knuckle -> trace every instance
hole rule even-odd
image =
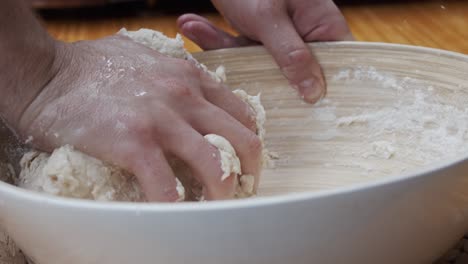
[[[350,33],[346,25],[347,24],[342,24],[338,22],[330,21],[319,25],[311,31],[304,35],[303,38],[308,41],[318,41],[316,40],[325,41],[332,41],[341,40]]]
[[[279,1],[258,1],[257,9],[257,13],[258,17],[263,18],[271,18],[276,17],[280,14],[281,8]]]
[[[197,75],[201,72],[200,71],[194,63],[187,60],[180,60],[180,63],[181,67],[184,71],[185,72],[193,75]]]
[[[145,139],[149,139],[154,133],[155,128],[154,121],[149,114],[141,113],[140,113],[137,118],[128,121],[129,123],[128,128],[129,126],[129,131],[132,131],[139,141],[144,141]]]
[[[283,49],[286,50],[284,60],[280,64],[281,71],[285,74],[286,77],[291,78],[299,74],[304,72],[304,70],[310,69],[313,58],[311,53],[308,49],[304,47],[298,48],[287,48]]]
[[[204,109],[206,105],[206,101],[201,91],[199,86],[195,85],[192,86],[186,82],[172,79],[173,80],[167,80],[165,84],[166,84],[168,96],[171,101],[178,102],[178,105],[184,104],[188,104],[193,108],[200,109]]]
[[[167,80],[166,83],[167,91],[170,97],[175,98],[179,98],[192,97],[194,94],[194,88],[193,88],[188,85],[184,83],[179,81],[180,80],[170,79],[172,80]]]
[[[298,68],[296,67],[301,67],[309,63],[312,58],[311,52],[305,47],[301,47],[297,48],[293,47],[285,47],[285,50],[287,50],[286,55],[286,60],[284,64],[282,65],[284,69],[290,68],[293,67]]]

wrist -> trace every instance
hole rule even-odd
[[[58,51],[61,44],[48,36],[41,39],[24,43],[16,43],[19,45],[3,48],[7,58],[0,63],[0,90],[3,95],[0,101],[0,116],[14,129],[18,128],[22,114],[41,92],[50,80],[52,80],[58,71]]]

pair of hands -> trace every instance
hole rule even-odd
[[[57,42],[52,76],[45,86],[41,87],[34,100],[23,109],[15,126],[22,136],[33,136],[35,146],[47,151],[64,144],[70,144],[82,151],[98,158],[117,165],[135,174],[149,201],[173,201],[177,199],[176,182],[168,162],[167,156],[175,156],[187,163],[194,175],[207,189],[206,199],[225,199],[233,197],[234,187],[233,176],[221,182],[222,173],[217,149],[204,140],[203,135],[210,133],[221,135],[232,143],[241,161],[243,173],[260,176],[261,143],[255,133],[253,114],[248,106],[232,94],[228,88],[214,81],[189,62],[166,57],[152,50],[121,36],[112,36],[96,41],[85,41],[69,44]],[[248,45],[255,42],[263,43],[274,57],[287,79],[306,101],[313,102],[325,94],[325,86],[320,67],[303,41],[334,40],[344,40],[352,38],[343,16],[331,0],[243,0],[237,1],[213,0],[218,9],[241,35],[234,37],[220,30],[204,18],[191,14],[181,16],[178,21],[181,31],[204,49],[213,49]]]

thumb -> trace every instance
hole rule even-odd
[[[183,34],[202,48],[202,49],[207,50],[226,48],[234,47],[245,46],[252,44],[253,42],[246,38],[241,36],[236,37],[222,30],[217,27],[207,19],[197,15],[193,14],[186,14],[179,17],[177,21],[178,26],[180,30]]]
[[[296,30],[290,18],[286,16],[282,16],[269,23],[262,23],[262,27],[258,27],[258,37],[274,58],[278,64],[284,76],[288,79],[291,84],[307,102],[314,103],[324,96],[326,92],[325,82],[321,68],[310,50]]]

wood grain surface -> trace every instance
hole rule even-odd
[[[356,39],[362,41],[368,41],[398,43],[416,45],[444,49],[468,54],[468,1],[442,1],[411,1],[411,3],[400,2],[385,4],[364,4],[342,5],[341,8],[347,20]],[[95,11],[91,12],[56,11],[51,15],[45,17],[45,24],[52,35],[64,41],[73,41],[85,39],[94,39],[114,33],[123,27],[134,30],[143,27],[155,29],[163,32],[170,36],[174,36],[177,31],[175,21],[179,14],[175,12],[167,13],[157,7],[154,9],[142,8],[138,10],[118,11],[116,15],[106,10],[102,16]],[[202,13],[217,25],[231,32],[232,30],[219,15],[213,12]],[[191,51],[199,51],[198,47],[187,40],[187,48]]]
[[[244,89],[250,94],[260,93],[267,114],[266,131],[266,142],[269,150],[279,154],[276,165],[263,171],[259,191],[259,195],[272,195],[321,190],[362,183],[413,172],[442,161],[464,157],[468,149],[458,131],[466,131],[468,126],[459,121],[468,119],[468,113],[463,110],[468,103],[468,56],[422,48],[396,45],[348,42],[313,44],[313,49],[324,70],[328,86],[328,98],[312,108],[309,104],[302,103],[296,93],[292,90],[274,62],[262,47],[253,47],[196,53],[195,57],[212,69],[222,64],[226,67],[227,81],[230,87]],[[453,132],[443,134],[447,129]]]

